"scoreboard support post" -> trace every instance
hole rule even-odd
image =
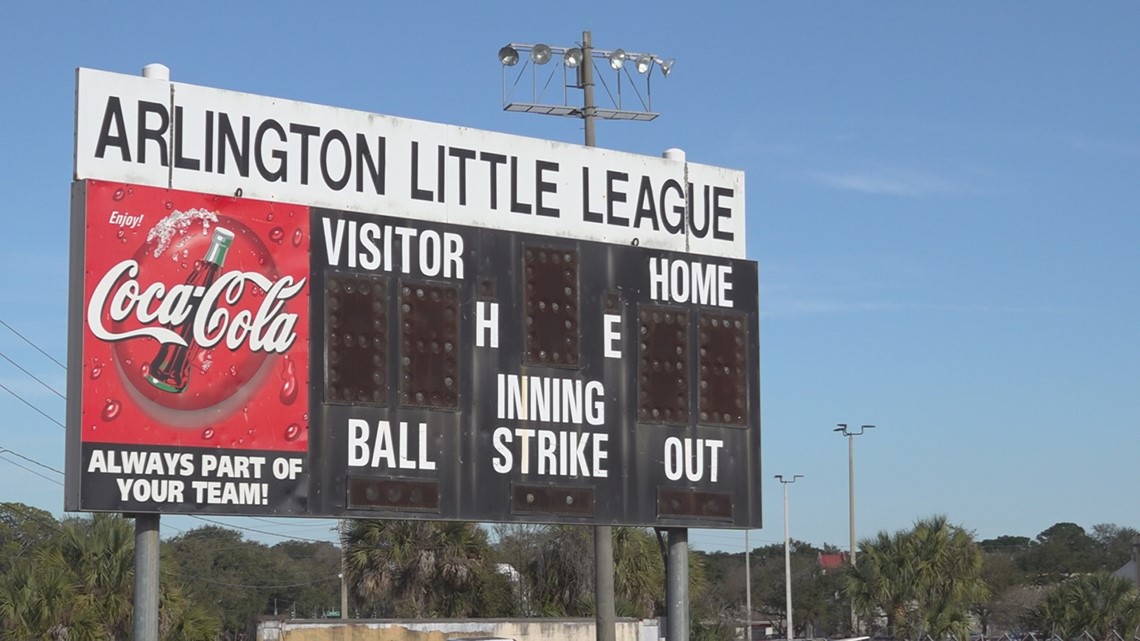
[[[156,513],[138,513],[133,515],[135,520],[134,583],[132,629],[132,640],[137,641],[159,641],[160,546],[160,515]],[[142,77],[169,81],[169,69],[163,64],[148,64],[142,68]]]

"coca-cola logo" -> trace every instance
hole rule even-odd
[[[82,324],[82,428],[84,441],[228,448],[306,450],[308,424],[310,213],[307,208],[289,204],[134,185],[86,181],[83,301],[78,313]]]
[[[281,220],[274,212],[248,212],[239,218],[210,207],[170,208],[166,217],[147,217],[155,223],[116,237],[125,252],[91,264],[85,318],[90,338],[110,347],[124,384],[143,409],[169,423],[200,421],[188,414],[173,416],[166,409],[184,412],[209,409],[212,414],[240,411],[273,369],[283,371],[296,355],[298,343],[306,343],[308,260],[303,243],[303,222],[287,211]]]
[[[296,340],[297,313],[284,312],[285,303],[303,291],[306,280],[285,276],[275,281],[257,272],[235,271],[224,272],[208,287],[187,283],[169,286],[159,281],[143,287],[138,280],[139,264],[133,258],[120,262],[104,275],[93,291],[87,310],[88,325],[94,336],[103,341],[114,342],[147,336],[161,343],[189,347],[187,342],[176,329],[190,323],[192,341],[202,348],[209,349],[223,341],[226,348],[236,350],[246,345],[252,352],[285,353]],[[261,293],[261,301],[256,309],[232,310],[253,287]],[[103,326],[104,317],[119,325],[132,319],[142,326],[120,331]]]

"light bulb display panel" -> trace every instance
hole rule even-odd
[[[314,335],[326,336],[325,345],[312,347],[314,386],[328,391],[315,409],[311,437],[322,464],[311,467],[322,512],[367,517],[439,518],[496,521],[744,526],[756,522],[753,491],[745,480],[758,474],[758,345],[757,270],[754,262],[529,234],[313,209],[312,270],[325,310],[313,309]],[[379,339],[390,325],[386,347]]]

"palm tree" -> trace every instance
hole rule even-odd
[[[1094,574],[1078,576],[1056,586],[1047,593],[1042,603],[1033,613],[1034,622],[1041,628],[1064,638],[1072,638],[1086,632],[1094,638],[1107,641],[1115,637],[1115,633],[1127,638],[1134,636],[1140,626],[1140,590],[1127,579],[1104,572]]]
[[[614,584],[618,615],[643,618],[653,617],[658,605],[664,601],[665,571],[664,563],[656,539],[644,529],[628,527],[614,528]]]
[[[25,558],[13,565],[0,583],[0,639],[7,641],[11,640],[68,638],[77,641],[84,641],[102,638],[98,625],[97,615],[86,600],[79,598],[71,573],[61,569],[41,553],[35,559]]]
[[[964,638],[970,632],[969,608],[975,604],[988,598],[990,593],[981,576],[984,558],[980,548],[974,544],[972,535],[960,527],[950,525],[944,515],[917,522],[912,534],[916,540],[919,559],[923,561],[919,566],[918,583],[924,594],[920,595],[926,606],[920,608],[923,631],[935,638],[953,636]]]
[[[874,539],[862,541],[856,566],[848,572],[847,591],[864,620],[874,620],[881,612],[886,616],[888,629],[897,638],[914,639],[922,632],[938,638],[948,636],[963,636],[969,633],[968,611],[971,605],[988,597],[988,588],[981,579],[982,555],[970,533],[957,526],[951,526],[943,515],[916,522],[914,529],[890,534],[881,531]]]
[[[911,606],[917,599],[915,578],[917,574],[917,556],[912,552],[913,542],[906,532],[900,531],[893,534],[881,531],[871,540],[862,540],[856,564],[850,571],[847,584],[847,592],[864,621],[874,621],[881,611],[887,618],[887,629],[897,638],[909,638],[911,630],[915,623]]]
[[[527,579],[530,584],[534,607],[540,615],[564,617],[569,616],[581,617],[593,615],[594,609],[593,545],[589,528],[569,525],[553,525],[545,527],[539,534],[540,539],[533,557],[527,565],[526,570]]]
[[[594,547],[590,528],[576,525],[549,525],[536,534],[539,540],[525,570],[534,609],[542,616],[571,617],[585,617],[594,615]],[[665,591],[665,565],[661,550],[653,535],[643,528],[617,527],[613,529],[614,545],[614,586],[617,614],[624,616],[649,617],[663,614]],[[707,605],[703,599],[708,583],[701,556],[693,551],[689,558],[689,591],[692,601]],[[708,607],[703,607],[701,615],[712,615]]]
[[[134,572],[134,534],[131,522],[115,514],[96,514],[89,519],[72,519],[65,521],[52,562],[60,565],[59,569],[69,568],[81,586],[82,598],[91,600],[98,609],[100,621],[108,638],[128,638],[131,630],[131,621]]]
[[[133,529],[128,521],[116,515],[99,514],[91,518],[66,519],[52,539],[41,542],[33,556],[20,558],[0,580],[0,640],[44,639],[50,641],[97,641],[129,637],[131,624],[134,562]],[[186,598],[178,587],[164,580],[160,597],[160,631],[165,641],[208,641],[215,638],[218,624]]]
[[[414,521],[354,520],[343,533],[341,543],[345,551],[345,567],[351,591],[360,606],[372,605],[381,608],[383,614],[402,617],[449,616],[469,616],[483,607],[479,588],[494,575],[488,561],[490,549],[486,533],[472,523]]]

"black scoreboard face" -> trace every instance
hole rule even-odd
[[[759,527],[761,523],[758,293],[757,264],[751,261],[340,211],[312,209],[311,284],[309,511],[315,515],[515,522],[548,522],[701,527]]]

